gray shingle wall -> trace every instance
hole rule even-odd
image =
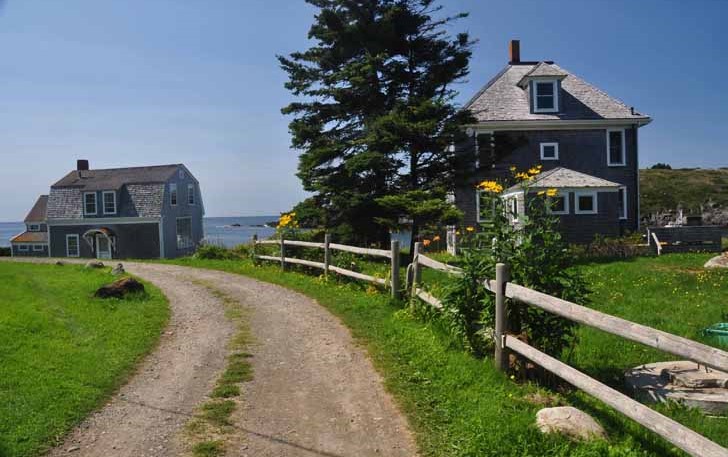
[[[74,188],[51,188],[48,204],[48,218],[79,219],[83,217],[82,210],[82,193],[80,189]]]
[[[161,217],[164,197],[164,184],[129,184],[121,193],[122,211],[122,215],[126,217],[133,217],[156,218]]]

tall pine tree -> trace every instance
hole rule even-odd
[[[286,86],[299,100],[282,109],[283,113],[295,117],[290,124],[293,146],[301,151],[298,172],[306,190],[313,192],[327,213],[327,225],[352,242],[381,242],[387,239],[388,228],[396,225],[402,216],[413,221],[413,241],[422,224],[439,223],[452,218],[454,209],[444,201],[446,190],[451,189],[458,164],[453,145],[463,133],[461,127],[471,116],[453,106],[453,85],[467,75],[472,43],[465,32],[452,38],[445,31],[446,25],[466,15],[442,16],[442,8],[433,0],[306,0],[319,9],[309,33],[314,45],[307,50],[279,58],[282,68],[290,75]]]

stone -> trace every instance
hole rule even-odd
[[[704,264],[704,268],[728,268],[728,253],[724,253],[720,255],[715,257],[714,257],[709,260]]]
[[[125,270],[122,263],[119,263],[113,268],[111,273],[116,276],[121,275],[125,273]]]
[[[67,449],[67,452],[70,453],[75,452],[80,450],[80,447],[78,446],[72,446]]]
[[[102,262],[96,261],[90,261],[85,264],[85,268],[89,269],[93,269],[104,268],[104,264]]]
[[[603,428],[589,415],[578,409],[570,406],[560,407],[545,408],[538,411],[536,415],[536,422],[537,426],[542,433],[556,433],[580,440],[601,439],[606,439],[607,435]]]
[[[103,286],[96,291],[95,297],[102,298],[122,298],[130,293],[140,293],[145,291],[144,285],[133,278],[122,278],[110,284]]]
[[[65,262],[58,260],[60,261],[56,261],[55,264],[57,266],[64,266],[65,264]]]

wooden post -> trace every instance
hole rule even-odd
[[[508,352],[505,346],[505,340],[508,329],[505,289],[509,278],[508,266],[499,262],[496,267],[495,314],[495,364],[497,369],[507,372],[509,364]]]
[[[257,258],[257,249],[258,237],[257,233],[254,233],[252,239],[252,259],[254,264],[257,264],[258,259]]]
[[[280,242],[280,255],[281,269],[285,271],[285,241],[283,236],[281,233]]]
[[[416,296],[417,288],[421,280],[421,268],[419,264],[419,254],[422,250],[423,246],[422,242],[416,242],[414,246],[413,260],[412,263],[413,268],[412,283],[412,288],[411,292],[412,296]]]
[[[325,277],[328,277],[331,257],[330,244],[330,234],[325,232],[324,245],[324,273]]]
[[[400,297],[400,259],[400,248],[398,240],[391,240],[391,295],[393,299],[398,300]]]

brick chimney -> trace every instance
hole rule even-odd
[[[509,44],[509,56],[510,58],[509,63],[514,64],[520,63],[520,40],[511,40]]]
[[[77,160],[77,171],[85,171],[89,170],[89,161],[87,160]]]

